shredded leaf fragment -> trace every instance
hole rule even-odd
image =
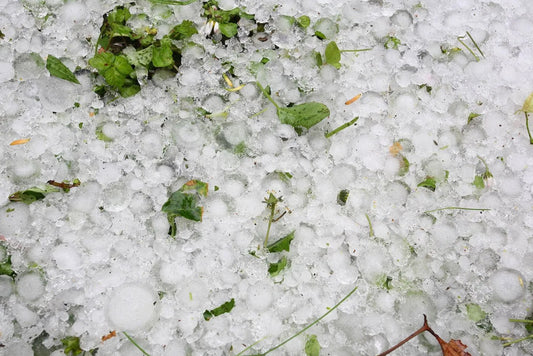
[[[21,139],[15,140],[10,143],[11,146],[16,145],[24,144],[30,141],[30,138],[24,138],[26,139]]]
[[[210,310],[205,310],[203,314],[204,319],[208,322],[211,318],[224,314],[224,313],[228,313],[234,308],[235,304],[235,301],[233,297],[230,301],[224,303],[218,307],[214,309]]]

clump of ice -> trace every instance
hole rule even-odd
[[[142,284],[134,283],[127,283],[117,287],[109,298],[106,307],[106,312],[107,318],[112,326],[120,330],[129,331],[137,331],[146,330],[153,322],[157,318],[158,306],[158,298],[156,293],[149,287]]]
[[[493,273],[490,279],[490,284],[496,298],[504,302],[511,303],[516,301],[525,295],[525,281],[523,276],[517,271],[512,269],[504,268],[505,269],[500,269]]]

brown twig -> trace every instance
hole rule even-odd
[[[424,323],[422,327],[397,344],[391,348],[382,353],[381,353],[377,356],[384,356],[392,352],[402,346],[406,343],[413,338],[426,331],[428,331],[433,334],[431,335],[437,336],[434,332],[429,326],[427,322],[427,318],[425,314],[424,315]]]

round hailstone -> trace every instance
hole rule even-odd
[[[72,247],[65,245],[62,245],[55,247],[52,253],[52,257],[56,264],[59,269],[64,270],[71,270],[79,268],[81,260],[80,256],[76,250]]]
[[[257,284],[249,287],[247,300],[247,304],[249,308],[253,310],[258,312],[266,310],[272,304],[273,298],[272,291],[266,286]]]
[[[13,284],[12,280],[9,276],[3,275],[1,276],[0,277],[0,297],[7,297],[12,294],[13,288]]]
[[[37,273],[30,272],[19,276],[17,279],[16,284],[18,294],[23,298],[29,301],[33,301],[38,299],[43,295],[45,288],[45,284],[41,276]]]
[[[26,356],[30,356],[34,355],[34,353],[31,346],[25,342],[15,342],[11,344],[8,343],[8,344],[4,351],[4,355],[9,355]]]
[[[502,268],[494,273],[491,277],[489,282],[494,292],[495,297],[500,300],[507,303],[511,303],[519,299],[524,295],[526,282],[520,272],[514,269]]]
[[[116,328],[120,330],[131,331],[137,331],[145,329],[151,325],[157,315],[158,299],[157,294],[149,287],[145,285],[129,283],[117,287],[108,302],[106,312],[109,322]]]
[[[32,161],[26,160],[22,160],[16,163],[12,168],[12,171],[15,176],[19,178],[27,178],[32,176],[37,173],[38,170],[38,166]]]

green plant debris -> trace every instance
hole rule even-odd
[[[322,55],[318,52],[314,51],[313,53],[314,53],[316,64],[319,68],[320,67],[323,65]]]
[[[530,142],[530,144],[533,144],[533,137],[530,130],[529,125],[529,118],[528,114],[532,112],[533,112],[533,93],[531,93],[526,99],[521,110],[520,111],[524,112],[525,117],[526,121],[526,127]]]
[[[314,35],[321,40],[327,39],[326,38],[325,34],[323,34],[323,33],[319,31],[315,31]]]
[[[392,289],[392,287],[391,283],[393,279],[392,277],[386,275],[382,275],[376,282],[377,286],[388,291]]]
[[[2,251],[1,255],[5,256],[4,257],[0,262],[0,275],[5,275],[10,277],[13,279],[15,278],[17,274],[12,268],[11,255],[10,256],[7,252],[6,246],[0,245],[0,251]]]
[[[425,88],[425,89],[428,94],[431,94],[432,90],[432,87],[427,84],[422,84],[418,86],[421,89]]]
[[[471,41],[474,45],[477,50],[481,55],[484,59],[485,57],[485,56],[471,35],[468,31],[466,31],[466,35],[460,36],[457,37],[457,40],[473,55],[477,62],[478,61],[480,60],[479,56],[474,53],[474,52],[463,40],[468,36]]]
[[[369,227],[369,237],[371,238],[375,237],[375,236],[372,224],[370,219],[368,215],[368,214],[365,213],[365,216],[367,220]]]
[[[401,45],[401,41],[397,38],[392,36],[386,36],[384,42],[384,47],[387,49],[394,49],[398,50],[400,45]]]
[[[340,191],[339,192],[337,195],[337,203],[342,206],[345,206],[350,192],[348,189],[344,189]]]
[[[271,226],[272,223],[274,219],[274,215],[276,210],[276,206],[278,202],[282,201],[282,197],[278,198],[271,193],[269,193],[269,197],[264,199],[263,202],[267,204],[267,207],[270,211],[269,219],[268,224],[267,230],[264,242],[264,247],[268,247],[268,242]]]
[[[95,130],[95,134],[97,139],[106,142],[111,142],[114,140],[103,133],[103,124],[100,125],[98,125]]]
[[[5,34],[1,31],[0,32],[0,40],[3,40],[5,38]]]
[[[531,334],[524,337],[518,339],[512,340],[507,339],[509,338],[500,338],[501,340],[508,341],[503,344],[504,348],[520,342],[528,340],[533,339],[533,320],[527,319],[509,319],[510,322],[514,322],[521,323],[525,324],[526,330]]]
[[[62,339],[61,340],[62,345],[63,343],[63,348],[65,355],[72,356],[79,355],[85,352],[80,348],[80,338],[78,337],[73,336],[69,336]],[[97,350],[92,350],[88,352],[92,353],[91,354]]]
[[[150,356],[150,354],[145,351],[136,341],[125,332],[122,333],[126,336],[126,337],[141,353],[146,356]]]
[[[482,157],[478,156],[477,156],[479,160],[483,163],[485,170],[481,175],[482,178],[485,182],[489,179],[493,177],[493,175],[490,171],[486,162]]]
[[[284,251],[290,251],[290,245],[293,239],[294,239],[294,235],[295,231],[293,231],[289,233],[289,234],[273,243],[267,246],[268,251],[272,253]]]
[[[306,356],[319,356],[320,354],[320,350],[321,348],[318,340],[316,335],[309,335],[307,338],[304,349]]]
[[[179,216],[191,220],[199,222],[202,221],[203,208],[198,205],[199,195],[203,196],[207,196],[208,188],[208,184],[197,180],[191,180],[183,185],[180,189],[172,193],[168,200],[162,205],[162,211],[166,213],[170,226],[169,235],[175,238],[177,229],[175,219]]]
[[[341,57],[341,53],[336,43],[332,41],[327,44],[325,51],[325,63],[331,65],[337,69],[340,69],[341,65],[340,63]]]
[[[470,320],[474,322],[477,322],[483,319],[488,315],[484,312],[479,305],[475,304],[467,304],[466,307],[467,315]]]
[[[264,356],[278,349],[286,344],[295,338],[299,336],[315,325],[317,324],[335,310],[341,305],[353,294],[354,294],[358,287],[354,287],[350,292],[335,305],[330,308],[326,308],[329,310],[296,333],[279,344],[273,347],[266,351],[266,352],[254,355],[255,356]],[[237,354],[236,356],[240,356],[250,348],[250,346]],[[253,344],[254,346],[257,342]]]
[[[260,83],[256,83],[265,96],[276,108],[278,117],[283,124],[288,124],[292,126],[296,129],[300,128],[304,128],[308,129],[317,124],[330,115],[330,112],[327,106],[321,103],[315,102],[309,102],[288,107],[280,107],[272,98],[266,89],[262,87]]]
[[[476,175],[473,182],[471,183],[478,189],[484,189],[485,187],[484,181],[482,176],[478,175]]]
[[[52,76],[72,82],[77,84],[81,84],[80,83],[74,74],[57,58],[49,54],[47,57],[46,68]]]
[[[407,158],[404,156],[400,154],[398,156],[400,160],[400,167],[398,172],[399,176],[403,176],[407,174],[409,171],[410,164]]]
[[[269,264],[268,272],[272,278],[278,275],[286,267],[288,262],[286,256],[283,256],[278,262]]]
[[[349,127],[353,125],[358,121],[359,117],[355,117],[355,118],[348,122],[347,122],[333,130],[325,133],[325,137],[328,138]]]
[[[417,187],[423,187],[428,189],[432,191],[435,191],[436,187],[436,183],[435,178],[427,176],[426,179],[418,184]]]
[[[311,21],[310,20],[309,16],[304,15],[302,16],[301,16],[296,19],[296,23],[301,27],[305,29],[310,26]]]
[[[36,186],[23,191],[18,191],[14,193],[9,196],[9,200],[13,202],[22,202],[28,205],[36,201],[44,199],[47,194],[61,191],[59,188],[66,192],[68,192],[70,188],[79,186],[81,182],[77,179],[75,179],[72,184],[67,181],[61,183],[50,180],[47,184],[39,187]]]
[[[234,307],[235,305],[235,301],[233,297],[230,301],[224,303],[218,307],[214,309],[210,310],[205,310],[203,314],[204,320],[208,321],[212,318],[220,315],[225,313],[229,313]]]
[[[89,60],[89,64],[93,67],[98,70],[99,74],[103,76],[108,85],[119,92],[124,97],[135,95],[136,93],[140,91],[140,86],[136,79],[132,78],[130,74],[135,73],[132,66],[124,55],[119,55],[117,56],[109,52],[99,53]]]
[[[198,0],[188,0],[184,1],[170,0],[149,0],[150,2],[154,4],[171,5],[180,5],[182,6],[191,4],[197,1]]]
[[[293,175],[289,172],[276,171],[274,172],[278,174],[278,176],[283,182],[288,184],[293,177]]]
[[[241,18],[251,20],[255,20],[254,15],[246,13],[245,11],[240,8],[236,8],[229,10],[222,10],[218,8],[218,1],[214,0],[208,0],[203,6],[204,11],[203,16],[207,18],[207,23],[211,25],[211,29],[216,29],[217,27],[221,34],[227,38],[234,37],[238,32],[238,23]],[[215,31],[209,31],[208,37]]]
[[[241,157],[245,155],[247,151],[247,147],[245,142],[243,141],[242,141],[235,145],[233,149],[233,153],[238,156]]]
[[[186,20],[179,24],[177,25],[170,31],[168,36],[173,40],[184,40],[189,38],[195,34],[199,33],[198,32],[193,22],[188,20]]]
[[[468,117],[467,120],[467,124],[470,124],[472,120],[476,118],[477,117],[481,116],[482,115],[477,113],[471,112]]]
[[[447,207],[434,209],[432,210],[424,211],[425,214],[428,214],[434,212],[446,210],[458,210],[477,211],[489,211],[492,209],[482,208],[476,208],[460,207],[450,206],[452,207]]]

